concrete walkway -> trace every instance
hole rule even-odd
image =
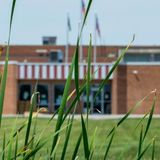
[[[120,119],[125,116],[123,114],[119,115],[106,115],[96,114],[92,114],[94,115],[89,115],[89,119],[97,120],[106,119]],[[16,118],[14,117],[24,118],[28,117],[29,114],[21,115],[16,115],[11,114],[7,115],[3,115],[4,118]],[[38,114],[38,117],[41,118],[47,118],[47,119],[52,117],[52,115],[50,114]],[[128,117],[129,118],[141,118],[145,116],[141,114],[140,114],[133,114]],[[75,117],[75,119],[80,119],[81,115],[80,114],[76,114]],[[160,118],[160,114],[156,114],[152,116],[155,118]],[[53,118],[57,119],[57,115]],[[83,115],[86,116],[86,114]]]

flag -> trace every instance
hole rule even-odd
[[[95,17],[95,22],[96,20],[95,24],[96,26],[95,27],[99,37],[101,37],[100,26],[99,28],[99,23],[97,15]]]
[[[69,31],[71,31],[71,25],[69,16],[67,16],[67,26]]]
[[[82,14],[85,14],[86,11],[85,6],[84,0],[81,0],[81,8]]]

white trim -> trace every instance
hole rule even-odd
[[[67,79],[69,72],[69,65],[65,65],[64,70],[64,75],[65,79]]]
[[[101,71],[101,77],[103,80],[106,76],[106,66],[104,66],[106,65],[102,66]]]
[[[19,74],[20,78],[20,79],[24,79],[25,77],[25,66],[23,65],[21,66],[20,67],[20,74],[19,72],[20,76]]]
[[[42,67],[42,78],[45,79],[47,78],[47,67],[48,66],[44,65]]]
[[[70,67],[71,63],[57,63],[53,62],[55,63],[51,62],[53,63],[46,62],[42,63],[34,62],[18,62],[14,61],[13,60],[14,64],[21,65],[48,65],[53,66],[51,65],[56,66],[54,65],[59,66],[57,65],[62,66],[69,65]],[[96,65],[100,66],[103,65],[111,65],[114,63],[112,62],[110,63],[91,63],[91,65],[95,66]],[[87,66],[87,63],[79,63],[79,67],[80,66],[82,65]],[[9,65],[10,63],[11,62],[13,61],[9,61]],[[4,60],[3,62],[5,63]],[[0,64],[2,63],[1,61]]]
[[[32,67],[33,66],[29,65],[27,67],[27,77],[28,79],[32,79]]]
[[[57,79],[61,79],[62,77],[61,78],[62,72],[62,66],[59,66],[58,64],[57,69]]]
[[[83,79],[84,77],[84,65],[81,65],[79,69],[80,69],[79,76],[80,79]]]
[[[35,79],[39,79],[39,65],[35,65],[34,70],[34,77]]]
[[[8,64],[14,65],[12,64],[19,65],[19,62],[15,61],[8,61]],[[0,65],[4,65],[5,63],[5,61],[0,61]]]
[[[55,76],[54,69],[55,65],[54,67],[53,65],[49,67],[49,78],[54,79],[55,78],[54,74]]]
[[[160,64],[160,62],[123,62],[119,65],[125,65],[138,66],[159,66]]]
[[[101,78],[97,76],[99,76],[99,67],[100,66],[96,65],[94,67],[94,79],[96,79]]]

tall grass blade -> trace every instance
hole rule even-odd
[[[28,142],[30,133],[31,127],[32,122],[33,110],[36,105],[36,103],[37,97],[36,97],[38,93],[39,92],[34,92],[31,98],[31,101],[29,115],[28,120],[26,133],[25,138],[24,148],[25,150],[28,145]]]
[[[89,100],[90,94],[90,83],[91,77],[90,79],[91,73],[91,59],[92,45],[92,38],[90,34],[90,40],[88,52],[88,61],[87,74],[86,89],[87,103],[87,124],[88,122],[88,116],[90,108],[90,104]]]
[[[12,154],[12,150],[13,138],[11,138],[9,145],[8,153],[7,156],[7,160],[11,160]]]
[[[79,97],[78,96],[78,95],[74,98],[70,105],[67,109],[64,115],[62,122],[63,123],[66,118],[71,111],[74,107],[76,104],[78,100],[78,98],[81,98],[80,97],[85,90],[85,88],[86,84],[85,84],[83,85],[82,86],[79,90]]]
[[[118,58],[111,69],[106,77],[100,84],[98,90],[95,95],[94,100],[95,102],[96,98],[101,91],[105,84],[108,83],[110,77],[113,73],[113,72],[117,67],[120,62],[123,58],[125,54],[126,53],[133,42],[135,38],[135,35],[134,35],[132,40],[131,41],[124,50]]]
[[[60,130],[62,123],[64,111],[66,104],[69,90],[71,83],[72,76],[75,60],[75,55],[72,60],[72,63],[70,68],[68,77],[66,83],[65,88],[64,90],[62,99],[58,114],[58,117],[56,125],[55,131],[56,133],[59,129]],[[52,155],[52,151],[53,152],[57,142],[59,134],[57,134],[53,139],[52,145],[50,153],[50,155]]]
[[[149,148],[151,145],[151,144],[150,142],[147,146],[141,153],[137,159],[138,160],[139,160],[143,157],[145,153]]]
[[[120,119],[116,125],[116,126],[113,127],[107,136],[108,138],[114,130],[114,129],[118,127],[128,118],[130,114],[134,112],[135,110],[141,106],[141,104],[152,94],[156,92],[154,91],[151,92],[147,95],[144,97],[133,106],[124,116]]]
[[[2,150],[2,160],[5,160],[5,150],[6,140],[6,136],[4,131],[3,139]]]
[[[60,137],[59,136],[54,150],[52,153],[52,155],[50,155],[50,159],[52,160],[52,159],[56,160],[56,152],[60,141]]]
[[[155,158],[155,139],[153,139],[153,143],[152,152],[152,160],[156,159]]]
[[[141,129],[139,142],[138,153],[138,158],[140,156],[142,148],[143,142],[142,138],[143,140],[143,124],[141,128]]]
[[[8,70],[8,66],[9,52],[9,48],[11,33],[12,24],[14,11],[15,9],[16,0],[13,0],[12,2],[12,6],[10,18],[10,24],[9,28],[8,43],[6,53],[5,62],[4,69],[1,81],[0,90],[0,125],[1,127],[2,116],[3,108],[4,98],[6,85]]]
[[[71,133],[72,125],[73,124],[73,119],[74,119],[74,112],[72,116],[71,120],[69,120],[69,122],[68,122],[67,133],[66,133],[65,142],[63,147],[63,150],[61,155],[61,160],[64,160],[65,159],[65,154],[66,154],[67,146],[68,146],[68,143],[70,138],[70,133]],[[74,111],[75,112],[75,111]]]
[[[92,0],[89,0],[86,11],[82,25],[81,31],[80,34],[81,34],[84,26],[89,12],[92,2]]]
[[[35,118],[35,121],[33,127],[32,139],[33,139],[31,142],[31,148],[30,146],[31,150],[32,150],[34,146],[34,142],[36,134],[37,120],[38,113]],[[36,159],[35,158],[35,154],[32,158],[32,160]]]
[[[109,141],[106,151],[104,156],[104,160],[106,160],[108,155],[108,153],[110,149],[112,143],[115,133],[115,128],[112,133],[112,135]]]
[[[149,130],[149,128],[151,124],[152,119],[154,111],[156,99],[156,97],[154,97],[154,98],[151,110],[149,116],[146,128],[143,138],[143,142]]]
[[[78,38],[75,52],[75,61],[74,66],[75,64],[74,68],[75,82],[76,93],[78,98],[79,103],[80,101],[79,97],[80,99],[79,91],[79,36]]]
[[[145,114],[140,120],[135,128],[134,132],[135,130],[136,132],[136,130],[146,117],[148,116],[149,112]]]
[[[82,133],[81,132],[79,136],[76,144],[75,147],[72,157],[72,160],[75,160],[78,152],[81,141],[82,137]]]
[[[44,146],[47,142],[48,141],[43,141],[45,142],[42,142],[35,147],[35,148],[25,155],[23,159],[26,160],[27,160],[34,156],[40,149],[44,147]]]
[[[84,26],[85,23],[88,15],[89,11],[92,1],[93,0],[89,0],[87,7],[87,8],[83,22],[81,28],[79,36],[77,42],[75,53],[75,66],[74,70],[75,78],[75,82],[76,92],[78,96],[78,101],[80,101],[79,98],[80,97],[79,94],[79,68],[78,70],[79,66],[79,43],[82,33]]]
[[[91,160],[93,156],[94,150],[94,144],[97,130],[97,128],[96,126],[92,139],[91,138],[90,149],[90,158],[89,159]]]
[[[14,160],[18,159],[17,158],[18,145],[18,134],[17,134],[15,143],[15,147]]]
[[[76,52],[75,54],[74,52],[74,57],[73,57],[71,66],[70,68],[68,77],[66,83],[63,95],[62,100],[58,114],[58,116],[55,132],[57,132],[61,127],[63,121],[63,117],[64,111],[66,104],[69,90],[71,82],[74,66],[76,67],[75,70],[75,71],[78,70],[77,65],[74,64],[77,62],[77,58],[78,52]],[[50,155],[52,155],[52,153],[54,150],[55,146],[57,142],[58,136],[60,134],[58,134],[54,137],[51,149]],[[75,73],[76,77],[75,76],[76,86],[76,91],[78,95],[78,100],[79,98],[79,87],[78,80],[79,82],[78,76],[79,75]],[[91,3],[92,0],[90,0],[87,8],[87,13],[86,11],[85,17],[83,23],[84,24],[86,20],[88,13]],[[77,45],[76,50],[78,50],[79,42],[84,25],[82,25],[80,34],[77,41]]]
[[[86,128],[84,120],[82,114],[81,117],[82,130],[83,142],[84,145],[83,149],[84,147],[85,159],[87,159],[88,160],[90,156],[90,151],[88,141],[88,137]]]

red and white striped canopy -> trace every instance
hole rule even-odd
[[[44,62],[43,64],[39,63],[19,63],[18,66],[18,79],[22,80],[33,79],[41,79],[48,80],[52,79],[57,80],[66,80],[69,72],[70,64],[62,63],[53,64],[47,63],[45,64]],[[107,75],[111,66],[111,64],[106,64],[98,63],[100,64],[95,63],[93,64],[91,64],[91,71],[93,75],[94,73],[94,79],[104,79]],[[84,79],[87,72],[87,65],[83,64],[80,64],[79,69],[79,79]],[[73,79],[74,77],[74,73],[72,77]]]

